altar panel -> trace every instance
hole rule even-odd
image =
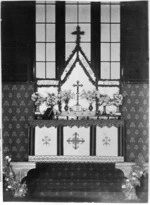
[[[35,155],[57,155],[57,128],[51,127],[52,128],[41,127],[43,128],[35,127]]]
[[[74,127],[70,127],[66,126],[68,127],[64,127],[64,143],[63,141],[64,155],[66,155],[89,156],[90,154],[90,127],[86,128],[85,127],[81,127],[79,128],[75,126]]]
[[[113,126],[109,128],[110,127],[102,127],[102,128],[97,126],[96,129],[96,156],[118,156],[118,128],[117,128]]]

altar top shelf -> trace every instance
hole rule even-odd
[[[66,120],[62,119],[60,120],[54,119],[56,120],[34,120],[29,122],[31,127],[40,127],[40,128],[45,126],[46,127],[52,127],[67,126],[71,127],[75,126],[80,127],[87,127],[94,126],[105,127],[103,126],[110,127],[114,126],[117,127],[124,126],[124,120],[109,119],[107,120],[102,119],[98,120],[91,120],[93,119],[85,120]]]

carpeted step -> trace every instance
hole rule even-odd
[[[41,163],[36,165],[36,169],[29,170],[26,180],[29,192],[31,197],[40,198],[51,198],[56,196],[60,199],[62,197],[67,197],[67,201],[71,196],[75,197],[83,198],[88,197],[92,198],[92,195],[96,201],[96,197],[99,197],[99,193],[105,193],[110,192],[121,194],[121,186],[122,180],[124,176],[121,170],[115,169],[114,164],[84,163]]]

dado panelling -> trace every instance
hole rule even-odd
[[[33,119],[34,110],[33,103],[31,100],[31,95],[34,91],[34,87],[33,84],[29,83],[27,84],[3,84],[2,88],[3,94],[2,105],[3,115],[2,113],[3,129],[3,150],[4,156],[8,155],[12,157],[12,161],[27,161],[28,159],[28,122]]]
[[[140,154],[140,156],[142,155],[147,162],[148,160],[148,97],[148,93],[149,89],[148,88],[148,84],[125,84],[123,85],[122,86],[122,92],[125,97],[124,98],[124,102],[122,108],[123,119],[125,120],[126,124],[126,155],[125,160],[129,162],[131,162],[135,161]]]

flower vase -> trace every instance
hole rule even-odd
[[[39,107],[40,114],[43,115],[47,109],[48,107],[46,102],[43,102]]]
[[[53,109],[53,106],[50,107],[49,106],[43,115],[43,119],[47,120],[51,120],[55,117]]]
[[[106,106],[107,105],[103,106],[103,113],[101,114],[105,115],[107,114],[106,111]]]
[[[118,106],[116,106],[116,113],[119,113],[120,111],[120,107]]]
[[[66,112],[67,110],[68,112],[68,104],[65,104],[64,108]]]
[[[90,111],[94,110],[93,109],[92,103],[90,103],[89,108]]]
[[[39,105],[36,105],[35,113],[36,112],[40,113],[38,112],[40,112]]]

